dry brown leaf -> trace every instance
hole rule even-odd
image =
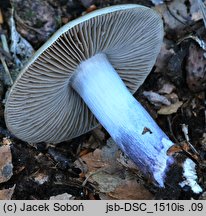
[[[108,193],[114,191],[115,191],[116,188],[121,185],[124,180],[121,177],[121,171],[119,170],[118,172],[114,173],[106,173],[106,169],[105,171],[103,171],[95,173],[91,177],[94,182],[98,183],[98,190],[102,192],[103,193]]]
[[[188,151],[189,149],[188,144],[187,143],[183,143],[181,146],[176,144],[172,145],[167,151],[167,155],[171,156],[175,154],[176,153],[182,152],[184,149],[184,151]]]
[[[9,180],[13,174],[12,156],[11,153],[10,146],[8,145],[4,145],[0,147],[0,183],[5,182]]]
[[[117,146],[112,139],[109,139],[106,146],[101,149],[97,149],[92,153],[82,156],[81,159],[85,162],[87,166],[88,172],[86,173],[87,181],[94,183],[97,183],[96,189],[100,192],[101,196],[99,197],[103,197],[106,199],[114,199],[112,198],[121,199],[129,199],[129,197],[132,199],[139,198],[143,199],[145,194],[145,196],[151,194],[144,187],[136,183],[137,175],[130,171],[128,167],[126,168],[119,163],[120,159],[120,152]],[[129,191],[123,191],[125,187]],[[140,196],[140,192],[142,195],[144,196]],[[133,191],[133,196],[131,195]],[[81,169],[81,166],[78,167]],[[134,167],[131,168],[134,169]],[[141,188],[141,193],[140,191]],[[121,194],[122,191],[122,196]]]
[[[89,172],[94,172],[98,170],[100,168],[106,167],[109,166],[108,162],[103,159],[102,157],[102,153],[101,149],[97,149],[93,152],[82,156],[82,160],[86,162]]]
[[[119,185],[113,192],[108,193],[109,196],[114,199],[127,200],[150,200],[154,198],[154,196],[147,190],[146,190],[144,186],[139,183],[134,179],[132,180],[124,181],[123,184]]]
[[[95,151],[88,154],[82,156],[81,159],[86,162],[88,168],[88,172],[94,172],[101,168],[105,168],[110,166],[114,164],[114,165],[117,164],[117,158],[119,155],[118,146],[113,142],[109,140],[107,143],[108,144],[101,149],[96,149]]]
[[[98,148],[105,139],[105,134],[102,130],[102,126],[99,126],[93,130],[92,133],[92,134],[87,142],[84,142],[82,147],[88,149],[94,149]]]
[[[161,115],[169,115],[177,112],[178,109],[182,106],[183,102],[181,101],[177,101],[176,103],[172,104],[169,106],[168,106],[161,107],[160,111],[159,109],[157,113]]]
[[[14,192],[15,186],[16,186],[15,184],[12,188],[0,190],[0,200],[11,200],[12,196]]]
[[[97,149],[93,152],[88,154],[81,157],[82,160],[86,163],[88,172],[86,173],[86,177],[88,177],[88,181],[98,183],[98,188],[101,192],[106,193],[114,190],[117,186],[121,184],[122,179],[119,175],[120,170],[122,170],[122,168],[119,163],[118,164],[117,158],[119,154],[118,147],[114,142],[110,142],[105,146],[101,149]],[[81,165],[79,168],[82,169]]]
[[[125,167],[135,172],[138,172],[139,171],[136,164],[131,160],[130,159],[126,157],[125,159],[125,156],[122,154],[121,153],[118,159],[119,162]]]

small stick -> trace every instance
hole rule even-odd
[[[191,145],[188,133],[188,125],[184,124],[182,124],[182,131],[184,134],[186,140],[188,144],[192,150],[195,154],[199,155],[199,154],[192,144]]]
[[[8,68],[4,57],[0,54],[0,59],[1,61],[7,76],[8,76],[10,84],[13,85],[13,81]]]
[[[7,76],[8,76],[10,84],[13,85],[13,81],[8,68],[5,60],[5,58],[0,52],[0,59],[1,61]],[[5,52],[9,53],[9,49],[8,44],[6,38],[6,37],[2,32],[1,37],[1,41],[3,49]],[[2,28],[1,26],[3,23],[3,18],[2,13],[0,8],[0,29]]]

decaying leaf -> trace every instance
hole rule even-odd
[[[152,199],[153,197],[148,190],[144,188],[144,187],[141,183],[137,183],[137,179],[136,175],[124,167],[118,162],[119,158],[120,152],[117,145],[109,138],[108,144],[101,149],[96,149],[93,153],[89,153],[81,158],[85,163],[87,167],[88,172],[86,173],[87,181],[97,184],[96,188],[100,193],[102,198],[109,199]],[[81,165],[79,168],[81,169]]]
[[[11,200],[13,194],[16,186],[15,184],[12,188],[0,190],[0,200]]]
[[[101,149],[96,149],[95,151],[82,156],[81,159],[86,162],[88,170],[89,173],[93,173],[100,169],[101,167],[101,169],[105,168],[105,169],[111,166],[111,164],[118,165],[116,161],[116,157],[117,159],[119,154],[118,146],[113,142],[112,142],[110,143],[109,143]],[[114,167],[115,169],[115,166]],[[81,170],[81,167],[80,168]]]
[[[15,9],[15,17],[17,29],[20,34],[28,41],[34,45],[44,42],[58,29],[60,22],[60,18],[61,10],[55,9],[55,7],[52,7],[50,2],[49,1],[35,0],[29,0],[25,1],[19,0],[11,0],[12,4]]]
[[[171,105],[171,102],[164,96],[152,91],[144,91],[143,94],[151,103],[157,106],[161,105],[162,104],[167,105],[167,106]]]
[[[162,87],[158,92],[162,94],[168,94],[172,93],[172,92],[175,88],[175,86],[173,84],[169,83],[165,83]]]
[[[161,115],[169,115],[177,112],[178,109],[182,106],[183,102],[181,101],[177,101],[177,102],[168,106],[165,106],[161,107],[160,111],[159,109],[157,113]]]
[[[189,55],[186,64],[186,72],[187,70],[186,78],[187,84],[190,89],[191,90],[195,92],[201,91],[206,89],[206,69],[205,71],[206,64],[206,60],[204,57],[204,51],[200,48],[195,45],[196,44],[191,44],[190,48],[189,49]]]
[[[155,72],[160,72],[165,70],[165,68],[167,68],[168,61],[174,53],[174,50],[171,48],[172,46],[173,45],[171,41],[164,39],[160,52],[158,56],[155,64],[156,68],[155,67]]]
[[[13,170],[12,159],[11,150],[9,145],[4,145],[0,147],[0,183],[5,182],[9,180],[13,174]]]
[[[206,26],[206,7],[205,3],[201,0],[197,0],[199,8],[201,12],[202,17],[204,22],[205,28]]]
[[[105,171],[97,172],[96,174],[92,175],[92,181],[98,183],[98,190],[104,193],[108,193],[114,191],[115,191],[116,188],[121,185],[122,181],[123,181],[120,174],[122,174],[121,173],[120,169],[119,172],[115,173],[107,173],[106,169]]]
[[[101,143],[105,140],[105,135],[103,131],[101,130],[102,128],[102,126],[99,126],[92,131],[92,135],[89,137],[88,141],[83,143],[83,148],[88,149],[96,149],[99,145],[100,147]]]
[[[127,168],[133,171],[133,172],[137,172],[139,175],[139,171],[136,164],[131,160],[127,157],[126,157],[122,154],[120,154],[118,159],[117,159],[119,162],[120,163],[126,168]]]
[[[109,192],[108,194],[112,199],[129,200],[149,200],[154,198],[152,194],[147,190],[145,190],[144,186],[140,184],[134,179],[132,180],[128,180],[123,182],[123,184],[119,185],[113,192]]]

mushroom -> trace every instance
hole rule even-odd
[[[35,54],[22,71],[12,87],[5,108],[5,118],[8,129],[19,138],[30,143],[47,142],[56,143],[71,139],[95,128],[100,122],[125,154],[135,162],[145,175],[150,175],[160,187],[164,186],[165,173],[173,162],[172,156],[167,156],[167,151],[173,144],[141,105],[132,95],[144,81],[151,70],[161,47],[163,36],[163,25],[160,16],[152,9],[139,5],[132,4],[114,6],[94,11],[67,24],[57,31]]]

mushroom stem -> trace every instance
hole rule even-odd
[[[96,54],[96,55],[80,63],[74,76],[72,79],[71,84],[74,90],[81,96],[92,112],[99,121],[126,155],[136,163],[140,170],[154,178],[161,188],[164,186],[164,181],[165,173],[173,162],[173,158],[167,155],[167,151],[173,144],[166,135],[159,127],[144,108],[141,105],[132,95],[108,60],[105,54]]]

